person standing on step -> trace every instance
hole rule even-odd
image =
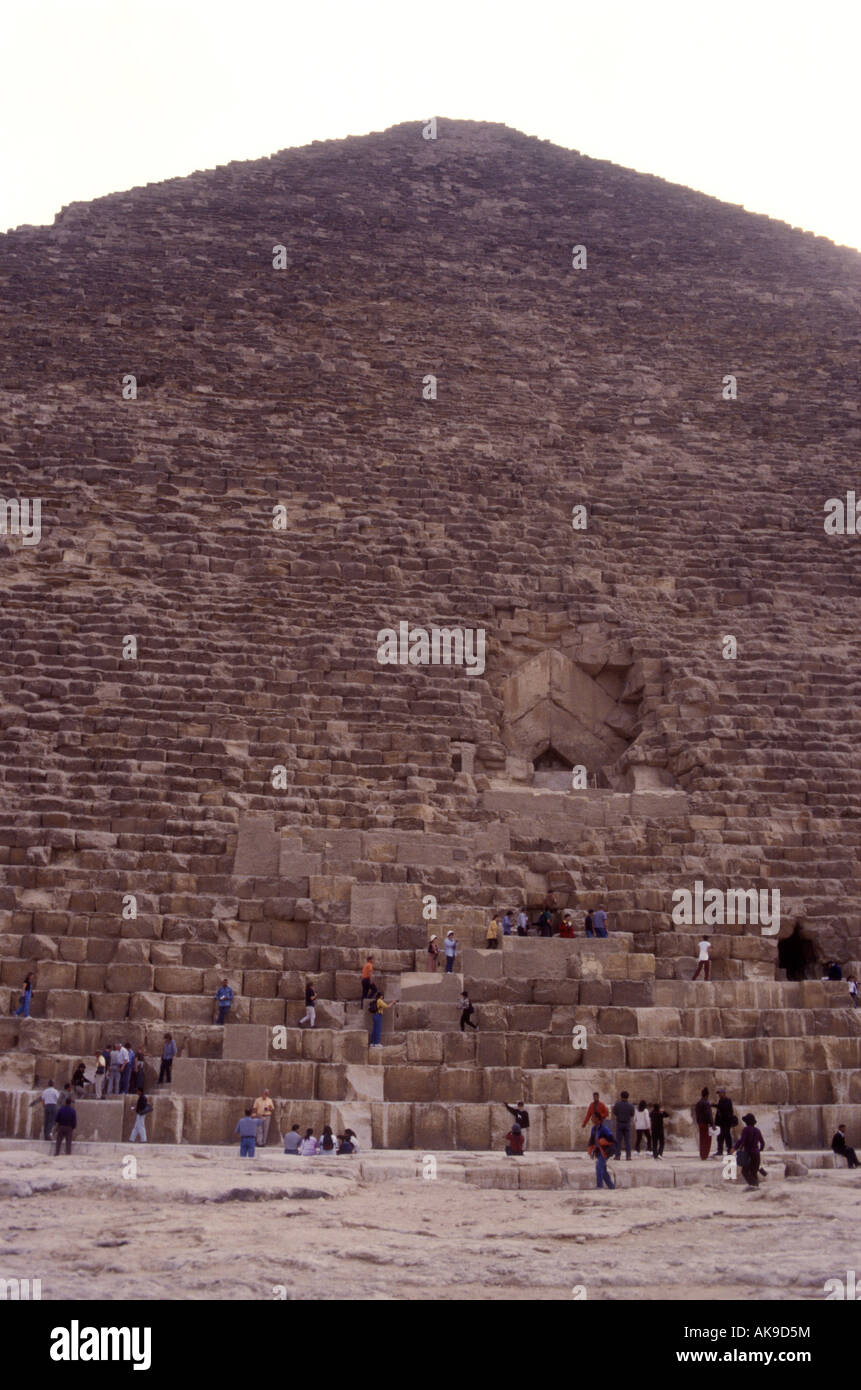
[[[43,1107],[43,1131],[45,1140],[50,1141],[60,1101],[60,1093],[54,1086],[52,1078],[43,1092],[30,1104],[30,1109],[41,1103]]]
[[[588,909],[586,914],[585,921],[585,936],[589,938],[594,938],[594,920],[592,910]]]
[[[756,1125],[756,1118],[751,1112],[742,1117],[744,1127],[735,1146],[735,1150],[739,1155],[739,1161],[745,1181],[751,1189],[759,1186],[760,1155],[765,1146],[764,1137]]]
[[[458,944],[453,931],[449,931],[444,939],[443,948],[445,959],[445,973],[453,973]]]
[[[505,1137],[506,1141],[505,1152],[507,1156],[522,1156],[524,1151],[524,1137],[520,1125],[515,1121]]]
[[[645,1139],[646,1151],[647,1155],[651,1146],[651,1134],[649,1110],[646,1101],[641,1099],[637,1107],[634,1119],[636,1139],[635,1148],[635,1154],[639,1156],[641,1144]]]
[[[498,949],[498,941],[500,930],[499,914],[495,912],[486,930],[486,948],[494,950]]]
[[[432,934],[427,944],[428,970],[431,973],[436,973],[438,963],[439,951],[438,939],[436,934]]]
[[[550,908],[545,906],[539,916],[537,924],[540,936],[544,938],[548,938],[552,936],[552,912]]]
[[[513,909],[507,909],[502,919],[502,932],[504,936],[512,935],[512,919]]]
[[[107,1082],[108,1062],[107,1058],[104,1052],[100,1050],[95,1054],[94,1082],[93,1082],[95,1099],[101,1099],[104,1097]]]
[[[256,1137],[259,1122],[252,1116],[251,1107],[246,1109],[244,1117],[238,1121],[234,1132],[240,1134],[240,1157],[255,1157]]]
[[[153,1111],[142,1086],[138,1093],[137,1100],[131,1107],[136,1116],[135,1122],[131,1132],[129,1142],[132,1143],[138,1140],[143,1143],[147,1143],[145,1116]]]
[[[22,1016],[29,1019],[33,992],[35,984],[35,977],[33,971],[26,975],[21,991],[19,999],[19,1006],[14,1012],[13,1016]]]
[[[108,1095],[111,1096],[120,1094],[120,1080],[123,1064],[123,1050],[119,1043],[114,1043],[111,1050],[109,1059],[110,1063]]]
[[[665,1142],[664,1122],[669,1116],[669,1112],[664,1111],[656,1101],[649,1113],[651,1133],[652,1157],[657,1160],[663,1157]]]
[[[67,1155],[71,1155],[72,1149],[72,1140],[77,1123],[76,1110],[70,1098],[58,1108],[56,1116],[56,1140],[54,1153],[56,1157],[60,1152],[61,1144],[65,1144],[65,1151]]]
[[[855,975],[848,977],[848,983],[850,999],[854,1008],[858,1009],[859,1005],[858,983]]]
[[[523,1147],[522,1151],[526,1152],[528,1146],[530,1123],[530,1119],[528,1111],[526,1110],[524,1101],[521,1099],[514,1105],[505,1103],[505,1108],[513,1117],[516,1123],[520,1128],[523,1140]]]
[[[523,937],[527,936],[529,931],[529,917],[525,908],[522,908],[518,914],[516,927],[517,935]]]
[[[859,1167],[859,1162],[855,1149],[846,1145],[846,1124],[840,1124],[831,1141],[831,1148],[834,1154],[845,1158],[850,1169]]]
[[[361,1010],[364,1011],[365,1000],[373,995],[374,987],[374,956],[368,955],[361,971]]]
[[[701,1160],[708,1160],[712,1142],[711,1131],[713,1124],[712,1106],[708,1099],[709,1093],[708,1088],[702,1088],[701,1097],[695,1106],[694,1117],[698,1127],[699,1135],[699,1151]]]
[[[305,1014],[299,1021],[298,1027],[307,1022],[312,1029],[315,1025],[316,1017],[316,1009],[315,1005],[317,997],[317,993],[312,984],[308,982],[305,988]]]
[[[216,992],[216,1002],[218,1009],[217,1024],[222,1025],[226,1023],[234,998],[234,992],[225,978]]]
[[[177,1052],[177,1046],[171,1034],[165,1034],[158,1080],[159,1086],[163,1083],[172,1084],[172,1064]]]
[[[125,1042],[123,1045],[125,1056],[121,1073],[121,1091],[124,1095],[129,1093],[130,1085],[135,1062],[135,1051],[129,1042]]]
[[[596,937],[605,939],[608,935],[607,924],[607,913],[603,906],[599,906],[598,908],[593,910],[592,914]]]
[[[464,990],[461,995],[460,1004],[461,1011],[460,1026],[460,1031],[464,1032],[467,1025],[477,1032],[479,1026],[472,1021],[472,1016],[475,1012],[475,1009],[469,998],[468,993]]]
[[[603,1119],[599,1119],[593,1126],[590,1133],[588,1147],[588,1152],[595,1160],[596,1186],[600,1191],[602,1185],[613,1191],[616,1185],[608,1173],[607,1160],[612,1157],[615,1151],[615,1140],[611,1131]]]
[[[717,1149],[715,1157],[720,1158],[723,1154],[725,1146],[727,1156],[732,1152],[733,1140],[731,1130],[739,1122],[734,1112],[732,1100],[728,1098],[725,1089],[718,1089],[718,1100],[715,1106],[714,1121],[718,1128]]]
[[[703,938],[698,942],[698,952],[699,950],[697,965],[691,980],[697,980],[701,970],[703,970],[705,982],[708,982],[710,974],[710,956],[711,944],[707,935],[704,934]]]
[[[370,1046],[381,1046],[381,1034],[384,1011],[391,1006],[385,1002],[382,991],[378,990],[370,1005],[370,1012],[372,1016],[372,1034]]]
[[[264,1089],[259,1097],[255,1099],[252,1108],[252,1116],[258,1120],[258,1131],[256,1137],[256,1144],[261,1147],[266,1147],[268,1140],[268,1135],[272,1117],[275,1110],[275,1104],[270,1095],[268,1089]]]
[[[613,1114],[615,1121],[616,1132],[615,1137],[615,1159],[620,1160],[622,1143],[624,1142],[626,1151],[626,1162],[631,1160],[631,1123],[635,1115],[635,1107],[629,1102],[629,1095],[628,1091],[622,1091],[619,1100],[613,1105]]]
[[[585,1127],[591,1122],[594,1124],[597,1120],[603,1121],[608,1117],[609,1111],[606,1105],[600,1101],[599,1093],[596,1091],[586,1113],[581,1127]]]

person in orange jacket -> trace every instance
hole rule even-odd
[[[581,1127],[585,1127],[591,1122],[602,1122],[609,1116],[609,1109],[600,1101],[598,1092],[594,1092],[592,1102],[588,1108]]]

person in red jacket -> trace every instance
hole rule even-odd
[[[598,1092],[594,1092],[592,1102],[588,1108],[581,1127],[586,1127],[589,1123],[601,1122],[605,1120],[609,1114],[608,1108],[600,1101]]]
[[[524,1140],[521,1126],[515,1122],[506,1136],[506,1146],[505,1151],[507,1156],[523,1156]]]

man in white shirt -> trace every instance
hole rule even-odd
[[[692,979],[696,980],[704,966],[704,979],[708,982],[710,971],[710,943],[708,937],[705,935],[699,943],[699,953],[697,966]]]
[[[528,936],[529,922],[529,918],[525,909],[521,909],[518,915],[517,922],[517,934],[521,936]]]
[[[50,1080],[47,1087],[36,1100],[32,1102],[30,1108],[34,1108],[39,1103],[43,1104],[44,1136],[45,1140],[50,1140],[59,1103],[59,1091],[54,1087],[53,1080]]]

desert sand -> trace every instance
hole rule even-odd
[[[54,1158],[46,1146],[5,1143],[0,1152],[0,1189],[5,1217],[0,1245],[0,1276],[42,1279],[42,1300],[130,1299],[221,1300],[332,1299],[571,1300],[576,1294],[594,1300],[823,1300],[825,1281],[858,1266],[861,1180],[856,1172],[811,1171],[809,1178],[784,1179],[782,1161],[772,1156],[769,1177],[759,1192],[705,1177],[696,1158],[668,1160],[681,1186],[620,1186],[618,1190],[504,1190],[479,1186],[478,1170],[500,1167],[495,1155],[438,1155],[438,1177],[422,1177],[422,1155],[381,1153],[340,1159],[286,1158],[278,1147],[241,1160],[236,1148],[178,1148],[106,1145]],[[651,1159],[619,1164],[622,1181],[630,1181]],[[525,1157],[524,1165],[541,1163],[545,1155]],[[584,1181],[592,1165],[581,1155]]]

